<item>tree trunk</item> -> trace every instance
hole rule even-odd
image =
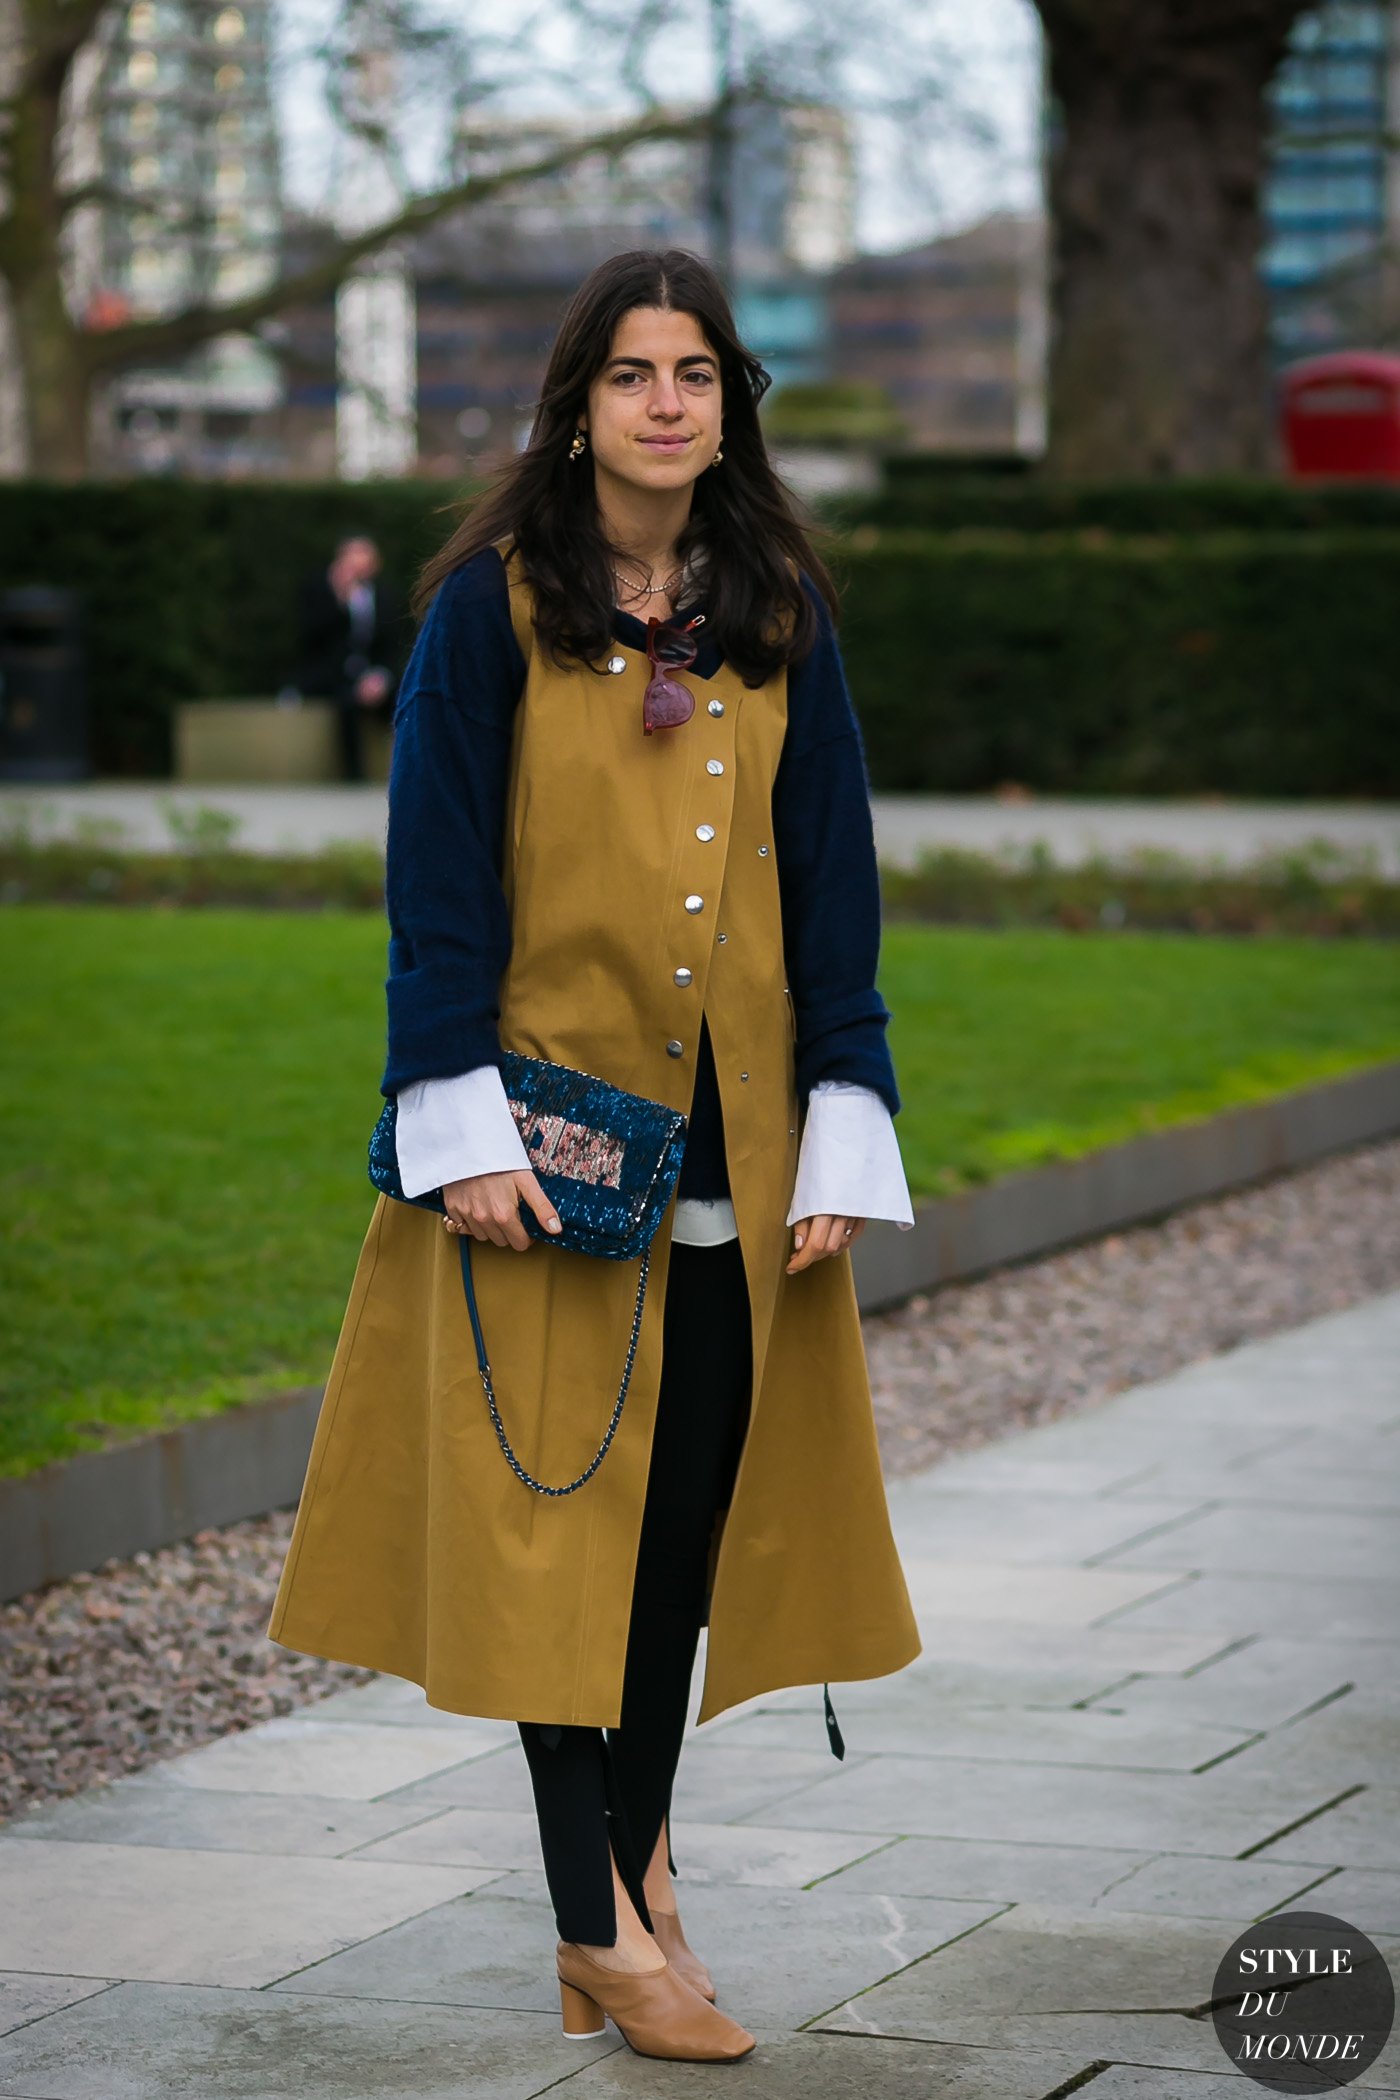
[[[41,480],[80,481],[88,472],[91,411],[91,375],[83,345],[66,312],[56,270],[12,291],[12,327],[22,373],[28,444],[28,474]]]
[[[0,224],[0,267],[9,293],[12,339],[23,387],[29,474],[43,479],[81,479],[87,468],[92,369],[85,342],[67,309],[63,284],[63,209],[59,191],[64,92],[74,56],[99,11],[96,0],[70,0],[62,10],[51,0],[25,0],[20,56],[11,54],[18,74],[7,102],[6,210]],[[12,8],[3,23],[8,35],[17,35]]]
[[[1065,476],[1263,473],[1277,463],[1265,295],[1259,272],[1260,198],[1269,123],[1266,90],[1304,0],[1038,0],[1047,35],[1056,132],[1051,154],[1052,332],[1047,470]]]

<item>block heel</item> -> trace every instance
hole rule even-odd
[[[563,2032],[566,2039],[587,2039],[596,2038],[605,2032],[603,2013],[595,2000],[582,1990],[560,1977],[559,1981]]]

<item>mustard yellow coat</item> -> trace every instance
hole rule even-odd
[[[619,645],[623,675],[559,669],[535,650],[514,726],[503,865],[513,950],[500,992],[503,1045],[578,1067],[688,1112],[702,1009],[714,1043],[732,1194],[752,1309],[753,1381],[750,1421],[731,1504],[715,1529],[701,1721],[771,1688],[878,1677],[907,1665],[921,1648],[888,1520],[849,1251],[786,1275],[799,1122],[770,802],[786,720],[786,673],[750,689],[728,668],[695,683],[697,713],[681,730],[641,734],[646,655]],[[615,1440],[597,1475],[571,1497],[542,1497],[518,1481],[499,1450],[479,1378],[456,1245],[435,1214],[380,1197],[373,1210],[329,1378],[268,1634],[292,1649],[380,1669],[420,1683],[432,1705],[466,1714],[561,1724],[618,1725],[633,1580],[656,1410],[674,1198],[653,1241],[651,1277],[629,1393]],[[473,1275],[503,1420],[523,1465],[546,1482],[572,1480],[595,1452],[615,1402],[635,1300],[638,1268],[533,1243],[527,1252],[472,1242]],[[528,641],[528,587],[512,566],[512,613]]]

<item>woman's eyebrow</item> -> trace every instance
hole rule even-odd
[[[617,357],[610,360],[607,369],[619,366],[634,367],[651,372],[657,369],[653,361],[637,357]],[[717,368],[717,360],[708,353],[690,353],[676,360],[677,366],[705,363]]]

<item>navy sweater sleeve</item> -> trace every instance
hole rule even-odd
[[[805,1105],[813,1085],[828,1078],[870,1086],[896,1115],[901,1105],[885,1034],[891,1016],[876,987],[881,925],[881,907],[866,758],[830,614],[805,572],[802,580],[819,618],[818,637],[805,659],[789,668],[787,729],[771,800],[788,980],[796,1015],[796,1072],[799,1101]]]
[[[388,1097],[411,1083],[500,1063],[499,984],[510,955],[510,923],[500,878],[503,825],[514,714],[525,681],[525,664],[512,629],[505,572],[497,550],[488,547],[452,575],[441,588],[420,630],[398,694],[390,781],[385,900],[389,919],[388,1044],[382,1091]]]

